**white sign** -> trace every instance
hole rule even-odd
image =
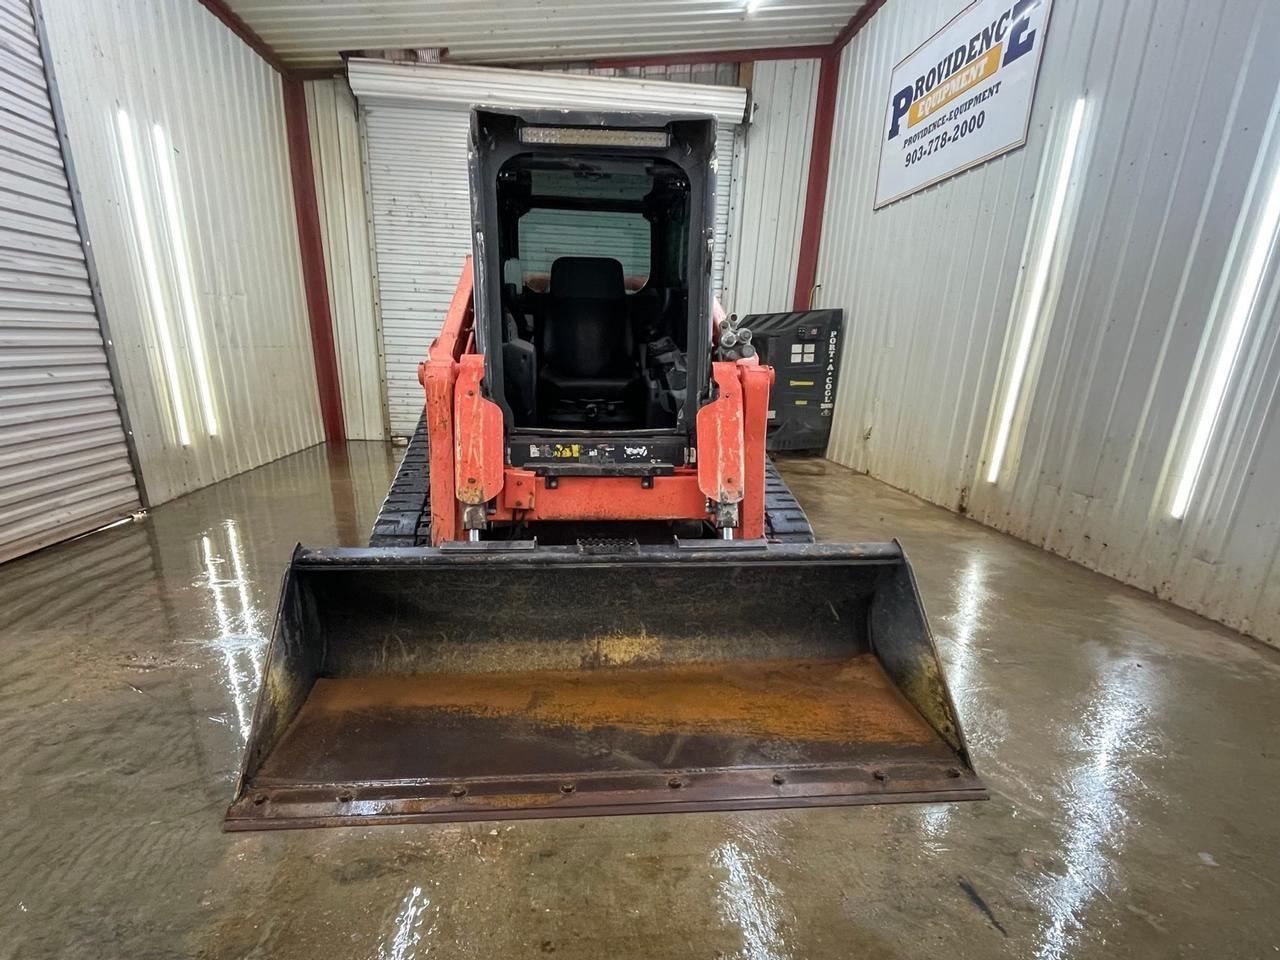
[[[1052,0],[976,0],[895,67],[892,71],[875,200],[877,209],[1025,143],[1031,109]]]

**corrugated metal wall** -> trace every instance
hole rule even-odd
[[[154,504],[319,442],[322,438],[287,159],[280,79],[258,56],[200,5],[189,0],[43,0],[53,57],[119,361],[143,476]]]
[[[346,434],[349,439],[378,440],[387,439],[383,378],[381,326],[372,243],[372,227],[367,205],[361,137],[355,102],[345,79],[312,81],[305,84],[314,173],[327,272],[330,305],[341,386]]]
[[[1254,181],[1280,160],[1276,134],[1280,64],[1268,39],[1280,36],[1280,6],[1270,0],[1080,0],[1055,4],[1026,147],[873,214],[872,200],[890,68],[966,5],[963,0],[889,0],[843,53],[829,192],[819,265],[820,305],[845,307],[848,327],[831,458],[1037,544],[1273,642],[1280,641],[1280,521],[1275,481],[1280,464],[1280,421],[1274,400],[1280,375],[1274,255],[1260,309],[1208,450],[1208,467],[1184,521],[1169,515],[1171,460],[1185,444],[1188,403],[1202,388],[1222,279],[1238,276],[1242,241],[1260,203]],[[1086,113],[1069,213],[1056,237],[1051,281],[1038,318],[1040,339],[999,481],[986,482],[991,426],[1028,255],[1046,241],[1040,193],[1069,115],[1081,97]]]
[[[139,497],[108,361],[107,349],[69,182],[34,14],[29,0],[0,0],[0,562],[99,527],[139,509]]]
[[[793,299],[811,151],[819,67],[818,60],[761,61],[754,64],[750,86],[755,109],[752,124],[747,128],[743,157],[736,175],[742,180],[737,202],[741,205],[732,218],[734,239],[730,245],[722,296],[726,310],[743,314],[790,311]]]

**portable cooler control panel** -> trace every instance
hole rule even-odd
[[[822,454],[828,442],[835,403],[843,328],[843,310],[832,309],[799,312],[750,315],[742,318],[741,326],[751,329],[752,340],[763,362],[775,368],[776,380],[771,389],[767,447],[771,451],[810,451]]]

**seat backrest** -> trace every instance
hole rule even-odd
[[[585,378],[626,376],[636,368],[635,343],[628,312],[622,264],[616,259],[599,257],[560,257],[552,263],[550,278],[550,308],[542,330],[541,359],[564,376]]]

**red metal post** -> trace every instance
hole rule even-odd
[[[431,544],[437,546],[444,542],[458,539],[458,514],[454,483],[455,479],[453,429],[453,397],[457,369],[455,361],[431,359],[420,367],[420,375],[425,389],[426,421],[429,439],[428,451],[430,483],[430,504],[432,525]]]
[[[503,485],[504,456],[503,451],[504,423],[501,407],[482,396],[481,388],[485,372],[485,358],[477,353],[469,353],[461,357],[454,389],[455,477],[456,499],[466,506],[482,506],[500,493]]]
[[[856,34],[862,30],[872,17],[884,4],[887,0],[869,0],[850,20],[837,36],[831,45],[833,53],[838,55]]]
[[[346,440],[339,373],[335,351],[322,237],[315,188],[304,88],[301,81],[285,77],[282,83],[287,137],[304,286],[312,341],[315,370],[326,440],[333,444]]]
[[[454,402],[459,360],[470,336],[473,321],[472,284],[473,277],[471,257],[467,256],[440,334],[429,348],[427,361],[419,365],[419,380],[424,385],[428,442],[433,546],[458,539],[458,505],[455,489],[455,471]]]
[[[288,76],[288,70],[274,50],[231,9],[224,0],[198,0],[201,4],[260,57],[282,76]]]
[[[816,281],[817,266],[826,198],[840,59],[839,52],[828,52],[821,61],[804,215],[792,310],[809,310],[812,289]]]
[[[738,503],[743,499],[744,472],[742,387],[736,362],[713,362],[712,377],[718,389],[718,396],[697,412],[697,466],[699,486],[706,497],[718,503]]]
[[[829,174],[830,157],[839,79],[841,53],[856,34],[862,30],[886,0],[869,0],[838,34],[822,56],[820,71],[801,243],[798,259],[796,285],[793,298],[793,311],[809,309],[816,278]]]
[[[774,377],[774,370],[759,363],[739,363],[743,400],[744,494],[741,509],[740,534],[743,539],[759,539],[765,537],[765,475],[769,393]]]

